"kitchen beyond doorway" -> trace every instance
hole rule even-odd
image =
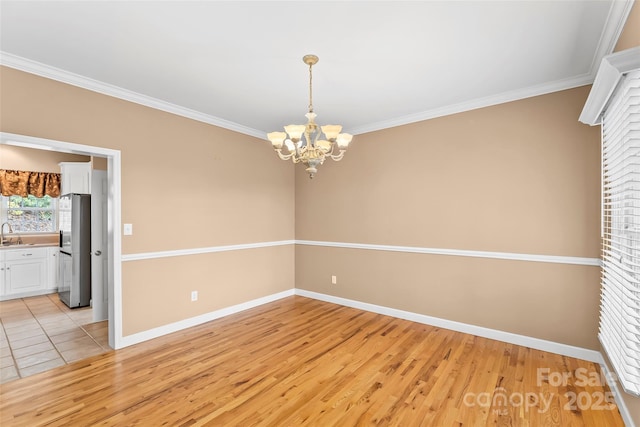
[[[59,299],[57,294],[39,296],[5,301],[0,301],[0,384],[32,375],[111,350],[108,344],[108,321],[92,323],[92,308],[69,309]]]

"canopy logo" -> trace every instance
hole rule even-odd
[[[464,395],[463,402],[467,407],[475,407],[492,408],[493,412],[499,415],[507,415],[510,409],[523,407],[525,411],[535,410],[539,413],[545,413],[549,411],[556,395],[548,391],[509,392],[503,387],[498,387],[492,392],[485,392],[477,393],[469,392]],[[600,373],[583,368],[579,368],[572,372],[562,372],[552,371],[548,368],[537,368],[536,386],[541,389],[546,385],[553,387],[567,387],[570,383],[575,387],[602,387],[615,380],[615,376],[607,377]],[[583,391],[569,391],[562,393],[564,404],[562,409],[567,411],[586,410],[614,410],[616,407],[613,393],[609,391],[600,390],[591,392]]]

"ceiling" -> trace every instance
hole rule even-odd
[[[308,67],[301,61],[304,54],[313,53],[321,58],[313,70],[313,100],[318,124],[342,124],[346,132],[357,134],[592,83],[601,58],[612,51],[633,2],[624,1],[280,1],[0,1],[0,63],[6,65],[262,138],[269,132],[291,123],[304,123],[308,104]]]

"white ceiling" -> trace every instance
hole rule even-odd
[[[612,51],[633,2],[625,1],[284,1],[0,1],[0,63],[259,137],[288,123],[304,123],[308,100],[308,70],[301,57],[310,52],[321,57],[314,69],[314,103],[318,124],[343,124],[345,132],[361,133],[591,83],[602,57]]]

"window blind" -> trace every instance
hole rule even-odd
[[[602,117],[602,166],[603,201],[601,307],[599,338],[610,359],[622,387],[629,393],[640,395],[640,71],[635,71],[627,74],[617,87]]]

